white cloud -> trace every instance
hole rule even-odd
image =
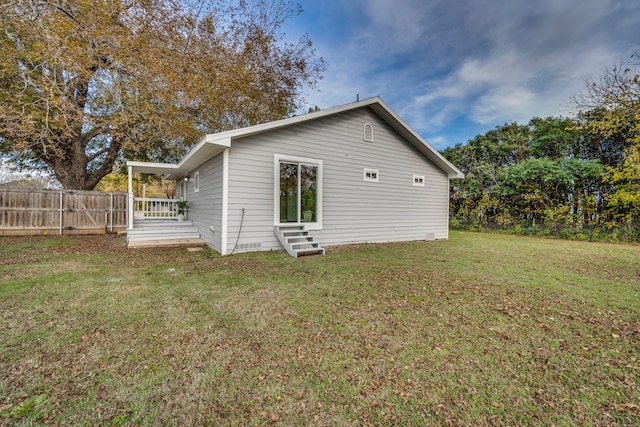
[[[512,121],[525,122],[536,116],[571,114],[567,107],[571,96],[582,91],[584,77],[598,75],[605,67],[614,65],[640,47],[640,2],[631,1],[569,0],[512,1],[440,0],[357,0],[351,1],[325,0],[323,10],[333,10],[332,15],[324,15],[324,22],[340,28],[336,37],[328,26],[310,33],[320,55],[327,58],[329,67],[324,79],[309,100],[323,108],[354,101],[358,93],[361,99],[379,94],[416,130],[445,137],[448,127],[466,122],[490,127]]]

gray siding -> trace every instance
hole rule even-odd
[[[313,233],[322,245],[345,244],[349,243],[424,240],[430,235],[438,239],[448,237],[448,179],[445,173],[424,156],[370,109],[364,108],[233,141],[229,154],[229,182],[228,251],[234,250],[244,207],[245,215],[236,252],[260,249],[282,249],[273,232],[274,218],[274,153],[323,160],[323,228]],[[363,181],[363,168],[379,170],[379,183]],[[363,141],[364,123],[373,125],[374,142]],[[425,176],[425,187],[413,186],[413,174]]]
[[[189,172],[191,179],[194,176],[195,172],[199,172],[199,191],[195,193],[193,179],[188,182],[187,194],[187,198],[189,205],[188,217],[193,221],[194,226],[198,227],[202,239],[207,241],[208,245],[220,253],[222,246],[221,240],[222,234],[222,216],[223,154],[221,154]],[[215,228],[215,232],[211,231],[211,226]]]

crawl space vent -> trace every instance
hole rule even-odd
[[[257,249],[261,249],[262,245],[261,242],[255,242],[251,243],[246,243],[240,244],[237,246],[237,250],[244,250]]]

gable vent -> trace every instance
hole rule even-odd
[[[364,141],[372,142],[374,141],[373,134],[373,128],[371,124],[367,123],[364,126],[364,135],[363,137]]]

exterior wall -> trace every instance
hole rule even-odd
[[[323,209],[323,229],[312,232],[322,245],[357,243],[441,239],[448,237],[448,176],[422,154],[370,109],[363,108],[233,141],[229,156],[228,253],[255,250],[282,249],[274,234],[274,154],[311,158],[323,161]],[[379,170],[379,182],[365,182],[362,175],[365,168]],[[373,125],[374,142],[363,141],[364,123]],[[413,185],[413,175],[425,176],[424,187]],[[242,230],[238,240],[241,220]]]
[[[185,197],[189,204],[188,217],[199,230],[202,239],[206,241],[210,247],[220,252],[222,247],[222,215],[223,155],[221,154],[194,169],[189,172],[190,179],[187,184],[187,193]],[[194,177],[196,172],[198,172],[199,178],[199,191],[195,192],[194,183]],[[212,226],[215,231],[210,230]]]

